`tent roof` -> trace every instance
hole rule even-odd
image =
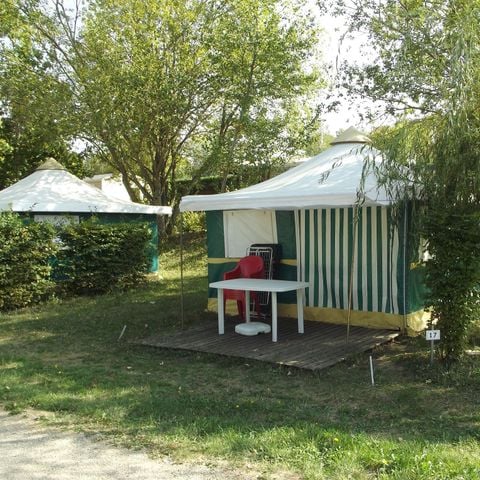
[[[332,139],[331,145],[343,143],[359,143],[364,144],[372,142],[367,136],[353,127],[349,127],[349,128],[340,134],[333,140]]]
[[[53,159],[49,159],[37,168],[35,172],[0,192],[0,211],[34,212],[69,213],[111,213],[144,214],[171,214],[171,207],[145,205],[110,197],[100,190],[90,185],[71,174],[59,163]]]
[[[50,157],[46,159],[46,161],[36,168],[36,171],[41,170],[62,170],[67,171],[67,169],[61,164],[58,161],[51,157]]]
[[[298,166],[264,182],[236,191],[213,195],[199,195],[183,197],[180,204],[180,211],[256,209],[292,210],[306,208],[347,207],[357,204],[360,194],[364,205],[387,205],[392,202],[386,191],[379,186],[375,174],[369,166],[373,162],[378,163],[382,160],[380,153],[365,143],[368,138],[356,131],[347,131],[334,141],[330,148],[304,162]]]

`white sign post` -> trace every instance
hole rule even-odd
[[[441,336],[440,334],[440,330],[426,330],[426,340],[431,342],[430,343],[431,352],[430,359],[430,363],[433,364],[434,352],[434,342],[440,340]]]

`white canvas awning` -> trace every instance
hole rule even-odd
[[[39,166],[35,172],[0,192],[0,211],[59,213],[109,213],[170,215],[172,211],[171,207],[145,205],[111,197],[95,187],[88,184],[66,171],[62,165],[52,159]]]
[[[380,153],[368,145],[366,137],[354,129],[349,129],[337,138],[328,149],[298,166],[264,182],[236,191],[213,195],[197,195],[183,197],[180,204],[180,211],[194,211],[256,209],[291,210],[311,208],[345,207],[357,204],[361,195],[362,205],[387,205],[392,202],[385,189],[380,187],[372,165],[379,163],[381,159]]]

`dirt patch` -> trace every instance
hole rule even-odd
[[[229,465],[225,462],[203,463],[177,463],[168,458],[151,459],[145,453],[114,447],[106,442],[87,435],[62,431],[56,428],[44,427],[40,420],[53,414],[46,412],[28,411],[18,415],[11,415],[0,408],[0,478],[7,480],[105,480],[109,479],[124,480],[172,480],[176,479],[191,480],[279,480],[297,478],[287,473],[269,473],[259,471],[256,466],[248,465],[240,469]]]

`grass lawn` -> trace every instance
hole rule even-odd
[[[261,478],[273,478],[279,470],[288,478],[325,479],[480,479],[480,357],[471,357],[447,372],[437,366],[429,367],[428,347],[423,339],[405,339],[375,351],[376,384],[373,388],[369,382],[368,355],[357,356],[332,368],[316,373],[210,355],[133,346],[128,342],[155,332],[167,332],[180,328],[179,245],[166,246],[161,258],[162,276],[131,292],[61,301],[0,316],[0,404],[13,412],[28,408],[54,412],[49,421],[70,428],[103,434],[119,444],[144,448],[154,456],[168,455],[178,459],[218,461],[226,459],[241,466],[247,463],[254,466]],[[197,238],[189,244],[185,269],[185,320],[186,326],[206,319],[206,262],[202,239]],[[117,340],[125,324],[123,339]]]

